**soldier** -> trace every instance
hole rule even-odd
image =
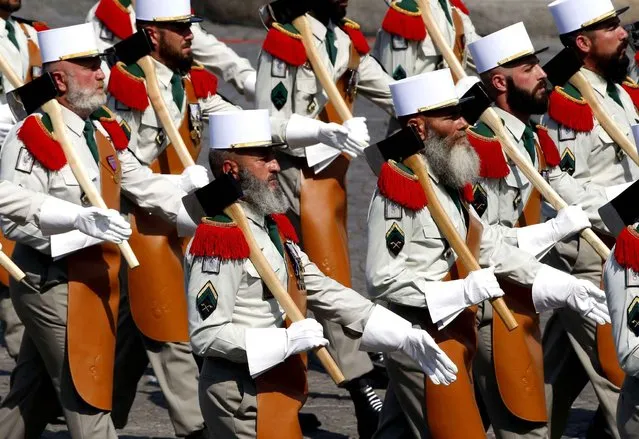
[[[3,231],[9,238],[17,241],[14,258],[26,273],[29,284],[11,282],[12,301],[26,329],[17,366],[12,375],[12,386],[0,409],[0,438],[38,437],[44,429],[54,402],[60,400],[72,438],[91,437],[116,438],[115,429],[108,415],[111,405],[115,348],[115,322],[118,313],[120,252],[114,245],[86,239],[85,235],[74,233],[46,237],[48,230],[40,230],[33,221],[22,225],[4,220]],[[173,223],[187,215],[180,199],[186,194],[170,180],[155,174],[140,164],[127,148],[127,128],[105,106],[104,77],[96,41],[90,23],[38,33],[45,71],[50,74],[58,90],[62,116],[69,137],[84,167],[110,208],[119,210],[120,191],[137,204]],[[66,160],[61,147],[51,132],[51,117],[37,114],[28,117],[9,133],[0,158],[0,176],[27,189],[57,196],[75,205],[85,205],[86,199]],[[46,394],[49,375],[58,397]]]
[[[257,108],[269,109],[272,118],[274,139],[285,142],[293,149],[277,153],[282,170],[278,177],[292,207],[289,214],[299,231],[304,250],[326,275],[346,286],[351,286],[346,223],[347,217],[345,178],[349,163],[347,156],[324,152],[322,143],[343,148],[354,142],[351,153],[359,154],[363,143],[368,143],[369,137],[364,118],[357,117],[342,123],[333,106],[327,99],[307,58],[297,30],[291,23],[272,23],[262,48],[258,63]],[[351,109],[357,92],[390,113],[392,109],[388,83],[392,81],[373,57],[368,54],[369,48],[358,24],[345,17],[347,1],[337,0],[314,2],[312,13],[307,14],[319,57]],[[344,336],[340,327],[321,320],[330,343],[329,349],[344,372],[348,381],[346,386],[355,405],[359,437],[368,438],[373,433],[382,403],[363,376],[372,370],[373,366],[366,354],[358,350],[357,342]]]
[[[234,51],[211,34],[207,33],[198,23],[193,23],[191,29],[193,33],[192,48],[194,58],[197,62],[232,84],[248,101],[253,101],[255,96],[256,73],[248,60],[240,57]],[[134,31],[136,24],[134,0],[101,0],[87,13],[86,22],[92,23],[99,42],[100,49],[104,50],[131,35]]]
[[[550,97],[548,113],[541,122],[548,128],[548,134],[559,150],[559,168],[549,174],[549,181],[567,203],[580,205],[587,211],[592,225],[610,247],[614,242],[598,214],[597,210],[629,183],[639,178],[639,168],[619,147],[594,117],[591,108],[575,87],[569,84],[555,88]],[[543,342],[546,382],[552,389],[552,401],[547,402],[551,414],[551,438],[560,437],[564,430],[571,405],[588,381],[593,384],[605,426],[614,437],[618,437],[615,417],[618,395],[624,376],[616,358],[610,325],[597,326],[568,309],[556,311],[546,326]],[[551,3],[549,7],[558,29],[562,43],[576,52],[584,64],[581,70],[599,101],[621,130],[630,137],[630,127],[639,120],[633,99],[620,84],[626,76],[629,62],[626,52],[629,34],[621,27],[618,16],[626,9],[616,10],[610,0],[594,0],[588,1],[566,0]],[[548,263],[577,277],[600,284],[603,262],[596,252],[581,238],[575,237],[558,244],[549,255]],[[604,434],[599,431],[592,434],[599,436]]]
[[[501,285],[506,294],[505,299],[520,324],[519,331],[508,332],[496,316],[490,316],[492,309],[486,305],[479,312],[479,347],[473,370],[476,385],[491,424],[497,437],[547,437],[547,413],[545,401],[542,346],[538,314],[528,299],[531,290],[502,279]],[[548,93],[545,74],[536,55],[546,49],[535,50],[523,23],[519,22],[469,44],[469,49],[481,78],[512,141],[526,158],[544,175],[560,163],[557,149],[544,128],[531,121],[531,114],[545,114],[548,104]],[[511,161],[504,160],[501,146],[493,131],[484,123],[480,122],[468,130],[468,138],[481,160],[480,178],[474,186],[474,209],[485,224],[502,229],[507,242],[524,250],[539,259],[558,242],[590,226],[587,214],[575,205],[561,210],[555,218],[541,224],[542,196]]]
[[[456,256],[431,216],[423,190],[410,169],[392,161],[383,165],[368,214],[368,243],[366,275],[370,296],[389,302],[391,310],[411,321],[413,325],[428,330],[460,369],[457,381],[448,388],[434,388],[425,381],[422,373],[409,358],[400,353],[387,353],[386,364],[390,381],[376,438],[395,437],[427,437],[440,438],[483,437],[484,428],[475,400],[470,367],[477,341],[476,324],[477,303],[484,313],[489,305],[481,302],[503,295],[494,274],[533,289],[527,298],[537,312],[564,306],[574,307],[579,313],[599,321],[609,321],[603,292],[589,282],[577,279],[536,261],[533,256],[509,244],[502,227],[482,226],[477,215],[467,202],[471,195],[468,183],[476,178],[479,170],[479,158],[466,138],[467,123],[460,113],[460,103],[449,69],[443,69],[399,81],[391,85],[396,114],[403,126],[413,126],[424,142],[425,149],[421,153],[425,157],[433,189],[456,230],[466,237],[469,247],[484,269],[469,274],[456,260]]]
[[[244,235],[226,215],[204,219],[189,246],[185,260],[185,281],[188,292],[189,325],[191,341],[194,351],[205,358],[199,387],[201,407],[207,424],[218,438],[303,438],[296,416],[306,397],[306,377],[305,352],[328,343],[318,322],[311,318],[285,325],[285,314],[260,278],[249,257],[248,247]],[[285,215],[288,203],[276,177],[280,169],[273,147],[267,110],[210,114],[210,165],[215,177],[227,174],[239,181],[244,194],[239,204],[247,216],[251,232],[281,283],[305,315],[306,304],[313,312],[339,324],[350,337],[361,339],[361,347],[381,351],[403,351],[413,359],[435,384],[447,385],[455,380],[456,367],[442,352],[426,332],[410,327],[410,323],[323,274],[299,247],[296,232]]]

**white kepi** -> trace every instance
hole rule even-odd
[[[47,63],[72,59],[100,56],[101,54],[99,50],[95,34],[91,23],[85,23],[83,24],[58,28],[38,32],[37,37],[43,63]]]
[[[247,148],[255,148],[277,146],[283,145],[283,143],[276,143],[272,142],[271,128],[269,114],[268,110],[264,109],[254,110],[209,113],[209,143],[211,149],[220,149],[229,150]]]
[[[519,59],[540,53],[548,49],[547,47],[537,50],[534,48],[523,22],[519,22],[484,37],[474,42],[470,43],[468,47],[477,68],[477,72],[481,74],[497,67],[510,63]]]
[[[193,15],[190,0],[136,0],[135,5],[136,20],[151,22],[198,22],[203,20]]]
[[[459,105],[467,98],[460,99],[457,93],[450,69],[446,68],[413,76],[397,81],[390,83],[390,89],[397,118],[399,117],[416,114]]]
[[[548,5],[560,35],[583,29],[621,14],[626,11],[629,7],[617,9],[612,4],[611,0],[556,0]]]

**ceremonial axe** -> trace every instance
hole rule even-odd
[[[380,161],[378,155],[382,157],[384,162],[391,160],[402,163],[411,169],[416,176],[426,195],[428,202],[427,207],[436,225],[468,271],[477,271],[481,268],[465,242],[456,229],[437,197],[430,180],[425,159],[419,152],[424,148],[424,144],[414,127],[410,126],[404,128],[385,140],[367,148],[367,150],[374,149],[365,155],[376,173],[377,165]],[[493,308],[510,331],[516,329],[518,324],[502,297],[491,300]]]
[[[616,144],[639,166],[639,155],[635,145],[629,140],[603,106],[598,99],[594,90],[586,78],[580,70],[583,64],[582,61],[572,49],[564,48],[561,52],[548,62],[543,68],[547,75],[550,83],[554,86],[562,86],[569,82],[581,93],[584,99],[592,109],[594,116]]]
[[[166,103],[163,98],[160,90],[155,69],[152,58],[148,55],[155,49],[146,31],[141,30],[110,48],[105,51],[110,65],[114,65],[116,61],[120,61],[127,65],[137,63],[144,73],[145,77],[146,87],[150,101],[161,123],[183,166],[186,168],[195,164],[193,159],[170,115]]]
[[[493,108],[489,107],[481,113],[480,120],[492,129],[499,141],[506,156],[512,160],[518,168],[554,209],[560,210],[568,205],[542,176],[527,158],[522,154],[505,129],[501,119]],[[430,7],[430,0],[418,0],[424,22],[430,36],[451,70],[453,76],[457,81],[467,76],[461,64],[444,38],[432,15]],[[591,229],[584,229],[580,234],[605,261],[611,251],[597,236]],[[473,87],[476,91],[478,87]]]
[[[58,93],[53,79],[50,74],[46,73],[24,85],[15,74],[4,58],[0,55],[0,71],[8,77],[16,89],[6,94],[7,101],[17,119],[23,119],[40,108],[50,116],[53,127],[53,135],[60,145],[71,170],[83,191],[93,206],[104,209],[109,209],[96,187],[88,176],[67,133],[67,128],[62,116],[60,104],[56,100]],[[130,268],[135,268],[139,266],[138,260],[127,241],[117,244],[123,256]],[[18,82],[13,83],[14,79]]]
[[[617,237],[627,225],[632,225],[639,221],[639,204],[636,202],[639,197],[639,180],[624,190],[623,192],[599,209],[599,213],[602,220],[611,233],[613,237]]]
[[[301,321],[306,318],[297,307],[293,300],[279,280],[251,232],[248,220],[242,208],[237,202],[243,195],[241,188],[233,176],[224,174],[217,178],[212,182],[194,192],[195,197],[207,216],[214,216],[222,212],[231,218],[237,225],[242,232],[250,248],[250,260],[266,286],[271,292],[288,317],[293,322]],[[345,377],[325,347],[320,347],[314,351],[324,367],[335,383],[339,385],[346,381]]]

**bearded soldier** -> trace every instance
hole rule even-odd
[[[207,424],[218,438],[302,438],[296,414],[306,399],[306,375],[305,352],[328,343],[318,322],[311,318],[285,325],[286,316],[250,261],[246,238],[228,216],[204,218],[189,246],[185,264],[191,343],[196,353],[205,358],[199,387],[201,407]],[[239,181],[244,194],[239,203],[246,214],[251,232],[282,285],[287,286],[290,295],[304,315],[307,305],[313,312],[339,324],[350,337],[361,339],[361,348],[379,351],[403,351],[413,359],[434,383],[447,385],[455,380],[456,367],[442,352],[426,332],[410,327],[410,323],[323,274],[299,247],[296,232],[285,215],[288,203],[276,177],[280,167],[275,157],[267,110],[210,114],[210,166],[216,178],[226,174]]]
[[[479,157],[466,138],[467,123],[460,113],[460,101],[449,70],[445,69],[401,80],[391,85],[396,114],[404,127],[413,127],[424,142],[423,154],[433,189],[455,229],[466,238],[468,246],[484,269],[470,273],[456,259],[456,255],[431,216],[423,190],[412,170],[392,160],[383,165],[368,214],[368,245],[366,275],[370,296],[390,303],[390,309],[411,321],[414,326],[427,329],[460,369],[457,382],[444,389],[431,386],[411,359],[400,353],[387,353],[386,362],[390,382],[376,437],[428,437],[439,438],[483,437],[484,427],[476,403],[470,371],[477,344],[476,315],[491,312],[483,301],[504,295],[494,274],[516,284],[533,288],[526,299],[537,312],[570,305],[583,315],[608,321],[604,293],[589,282],[577,279],[536,261],[533,256],[509,244],[502,227],[483,226],[469,203],[472,196],[470,182],[478,177]],[[513,331],[524,331],[521,326]]]
[[[11,298],[26,329],[10,391],[0,406],[0,436],[4,438],[38,437],[44,429],[57,400],[62,406],[72,438],[96,437],[117,438],[108,414],[111,407],[116,322],[118,312],[120,251],[111,243],[92,240],[77,232],[47,237],[52,231],[44,229],[41,215],[40,224],[3,221],[3,233],[17,241],[14,258],[27,274],[28,284],[11,282]],[[128,128],[105,107],[104,76],[96,42],[90,24],[43,31],[38,34],[45,69],[55,83],[65,129],[79,157],[79,166],[83,166],[110,208],[119,210],[120,192],[145,209],[173,223],[187,216],[180,199],[186,194],[166,178],[152,173],[128,151]],[[52,129],[51,117],[47,114],[35,114],[26,119],[10,132],[0,158],[0,176],[27,189],[55,196],[79,206],[86,204],[86,197],[74,176]],[[130,235],[127,227],[122,226],[105,235],[110,241],[119,242]],[[48,395],[48,377],[52,380],[56,395]],[[64,217],[73,213],[59,212],[60,222],[65,223]]]
[[[568,203],[581,205],[588,213],[593,226],[610,247],[614,241],[596,211],[629,183],[639,178],[639,168],[611,138],[604,127],[593,116],[592,109],[573,85],[568,83],[552,91],[547,117],[543,121],[550,137],[559,149],[559,169],[549,175],[550,183]],[[546,382],[552,389],[551,436],[558,437],[563,433],[571,404],[588,381],[592,383],[599,402],[599,409],[608,430],[617,436],[615,415],[619,390],[625,376],[616,359],[610,325],[595,325],[567,308],[556,312],[547,324],[544,336],[544,347]],[[573,0],[563,0],[549,5],[563,44],[574,51],[584,63],[581,70],[605,111],[610,114],[621,131],[630,137],[630,129],[639,119],[632,97],[620,84],[626,77],[629,61],[626,53],[628,34],[620,25],[618,15],[626,9],[616,10],[610,0],[592,0],[585,2]],[[580,278],[589,280],[596,284],[601,282],[602,259],[582,238],[575,237],[557,245],[551,253],[549,263]],[[575,370],[575,363],[583,367]]]

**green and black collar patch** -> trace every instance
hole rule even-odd
[[[288,98],[288,91],[285,85],[281,81],[271,90],[271,100],[273,104],[278,111],[282,109],[286,103]]]
[[[561,170],[568,173],[569,175],[573,175],[575,168],[575,157],[573,153],[570,148],[566,148],[564,152],[561,157],[559,165]]]
[[[487,204],[488,202],[487,197],[487,193],[481,184],[475,184],[473,188],[473,194],[474,200],[472,203],[472,205],[477,214],[478,214],[481,218],[487,209]]]
[[[202,320],[206,320],[215,310],[217,308],[218,298],[218,294],[211,281],[207,281],[205,285],[201,289],[197,295],[196,300],[196,306]]]
[[[392,225],[386,234],[386,244],[389,251],[396,257],[402,250],[404,246],[405,242],[405,235],[403,231],[399,225],[394,221]]]

